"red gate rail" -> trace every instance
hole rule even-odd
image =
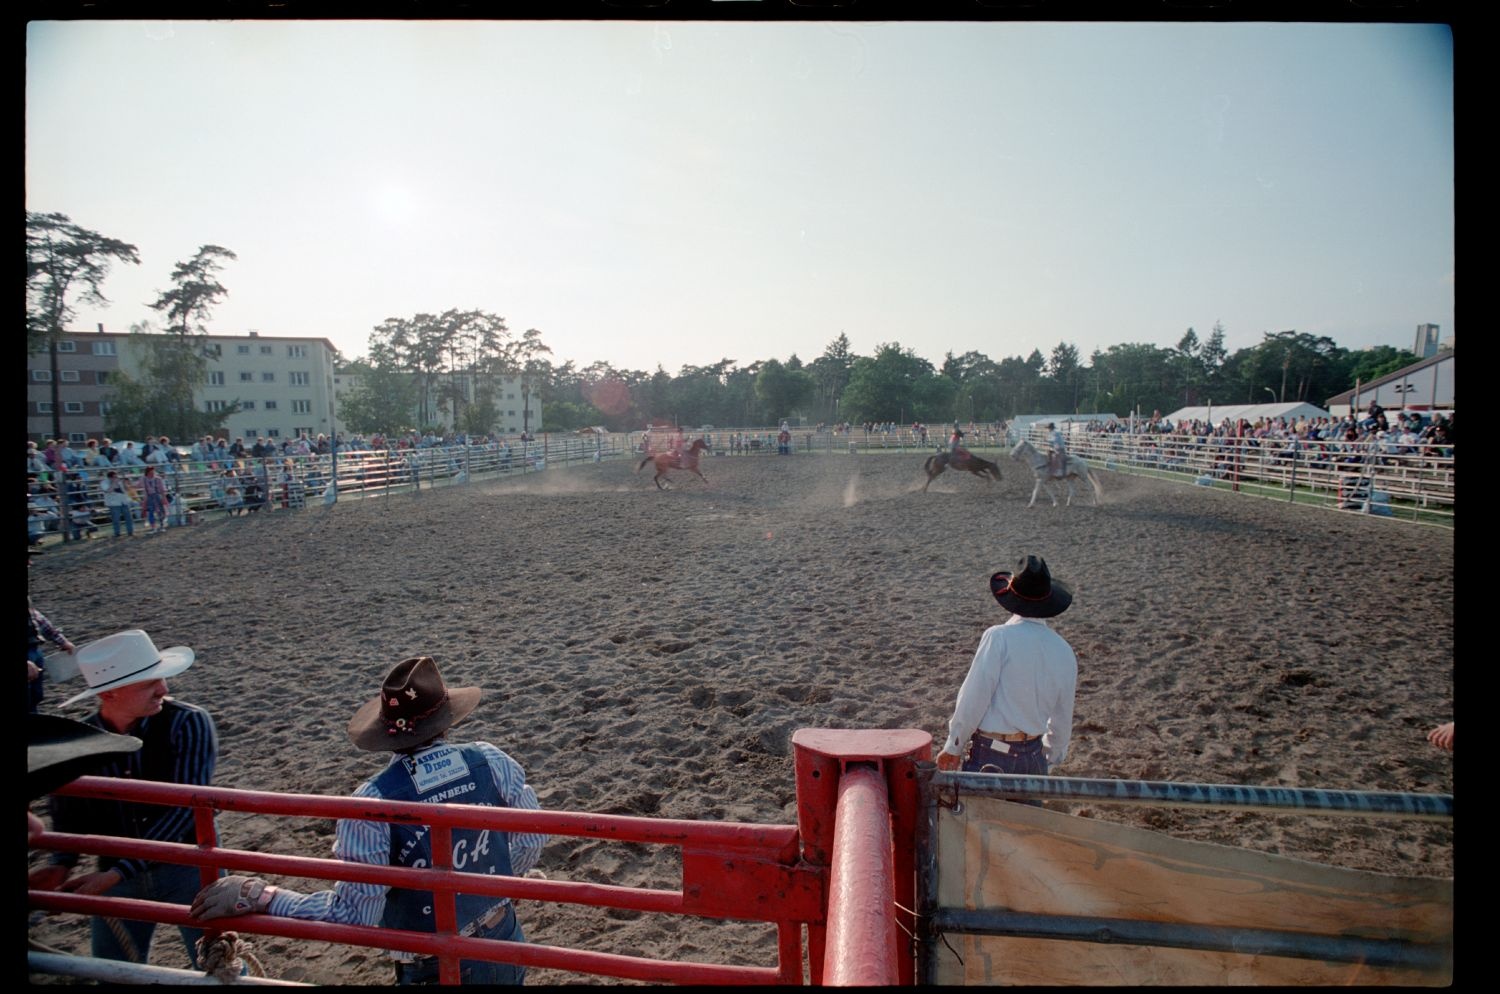
[[[802,980],[802,926],[815,927],[822,922],[827,870],[802,861],[797,827],[724,823],[571,812],[556,812],[277,793],[84,776],[57,793],[194,808],[197,845],[48,832],[33,840],[37,847],[200,866],[208,881],[222,868],[389,885],[434,891],[437,932],[425,933],[250,915],[234,919],[235,930],[438,955],[442,982],[456,983],[460,958],[489,960],[656,982],[731,984],[798,983]],[[659,961],[639,957],[457,936],[453,900],[457,891],[499,897],[551,900],[626,909],[772,922],[778,927],[778,966],[771,968]],[[669,891],[575,882],[456,873],[451,870],[451,831],[458,827],[598,838],[612,841],[672,845],[682,848],[682,890]],[[370,865],[327,859],[257,853],[219,848],[212,813],[219,810],[430,825],[435,866],[425,869]],[[29,890],[31,907],[177,924],[196,924],[181,906],[129,899]]]

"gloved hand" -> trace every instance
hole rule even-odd
[[[191,917],[202,920],[264,912],[276,890],[262,879],[237,875],[230,875],[221,878],[203,889],[195,896],[190,911]]]

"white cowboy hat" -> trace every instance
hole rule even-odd
[[[87,697],[133,684],[171,677],[181,673],[191,666],[195,658],[194,650],[183,645],[159,651],[145,631],[130,630],[107,636],[77,649],[76,658],[79,671],[89,685],[88,689],[63,702],[64,707]]]

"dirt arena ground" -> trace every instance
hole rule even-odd
[[[30,567],[33,601],[78,644],[123,628],[144,627],[160,646],[192,645],[199,661],[171,684],[174,695],[209,708],[220,730],[219,786],[344,795],[382,764],[348,743],[344,726],[390,665],[411,654],[434,655],[450,684],[484,687],[484,701],[453,738],[490,740],[518,759],[546,808],[794,824],[791,734],[800,727],[919,728],[940,740],[981,632],[1009,617],[989,595],[987,578],[1026,550],[1041,553],[1076,598],[1055,624],[1080,659],[1073,749],[1059,775],[1452,793],[1452,756],[1427,744],[1427,730],[1453,716],[1454,532],[1105,473],[1100,506],[1028,507],[1030,473],[1003,459],[1001,484],[946,473],[922,493],[921,454],[709,458],[707,486],[682,474],[665,494],[623,461],[293,513],[214,521],[156,537],[54,550]],[[1072,806],[1074,813],[1346,867],[1409,875],[1452,876],[1452,828],[1412,822]],[[537,943],[709,962],[773,964],[776,940],[770,926],[521,902],[525,933]],[[539,864],[552,878],[674,888],[681,878],[674,851],[556,836]],[[257,947],[272,976],[321,983],[389,983],[391,972],[377,951],[264,938]],[[332,822],[221,814],[226,845],[327,857]],[[65,951],[87,951],[87,921],[61,916],[33,925],[32,938]],[[152,962],[185,965],[177,935],[159,932]],[[533,970],[530,982],[609,982],[581,975]],[[50,687],[49,711],[80,687]]]

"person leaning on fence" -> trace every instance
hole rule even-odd
[[[1061,614],[1072,603],[1071,589],[1053,579],[1043,558],[1028,554],[1019,561],[1014,571],[994,573],[989,587],[997,602],[1014,616],[1006,623],[989,628],[982,637],[968,673],[960,689],[944,746],[937,757],[938,769],[1013,774],[1046,775],[1051,767],[1065,762],[1070,741],[1077,673],[1077,657],[1066,641],[1049,627],[1045,619]]]
[[[196,785],[210,785],[218,758],[215,724],[204,709],[167,697],[167,680],[193,665],[195,651],[182,646],[159,650],[144,630],[129,630],[81,646],[75,654],[80,672],[90,687],[64,703],[64,707],[96,695],[100,707],[85,723],[103,731],[134,736],[144,744],[138,749],[115,757],[96,771],[100,776]],[[99,870],[74,876],[78,854],[57,852],[49,864],[29,872],[30,889],[67,891],[187,905],[201,885],[198,867],[132,858],[99,857]],[[53,796],[51,809],[54,831],[190,844],[196,841],[192,808],[78,797]],[[92,955],[97,958],[147,963],[156,922],[95,917],[92,924]],[[197,942],[202,930],[183,927],[181,932],[190,962],[197,968]]]
[[[457,803],[535,810],[540,806],[520,764],[488,742],[448,745],[443,735],[472,711],[482,695],[479,687],[446,687],[434,659],[419,656],[399,662],[384,678],[379,695],[362,706],[348,724],[349,739],[361,750],[393,753],[385,769],[355,790],[355,797],[434,803]],[[308,894],[271,886],[259,878],[230,875],[205,888],[193,902],[192,916],[203,921],[254,912],[282,917],[435,932],[433,893],[339,880],[332,889]],[[334,854],[343,860],[380,866],[432,867],[430,829],[416,824],[342,819],[337,824]],[[545,835],[456,828],[452,833],[455,870],[476,874],[527,875],[540,856]],[[458,893],[455,897],[459,935],[525,942],[511,899]],[[523,966],[463,959],[460,970],[463,984],[521,984],[526,972]],[[438,982],[438,959],[390,950],[398,984],[428,984]]]
[[[55,628],[43,614],[33,606],[28,595],[28,640],[27,659],[29,702],[29,711],[36,713],[45,693],[45,656],[42,646],[44,642],[50,642],[63,651],[69,653],[75,652],[77,647],[60,631]]]

